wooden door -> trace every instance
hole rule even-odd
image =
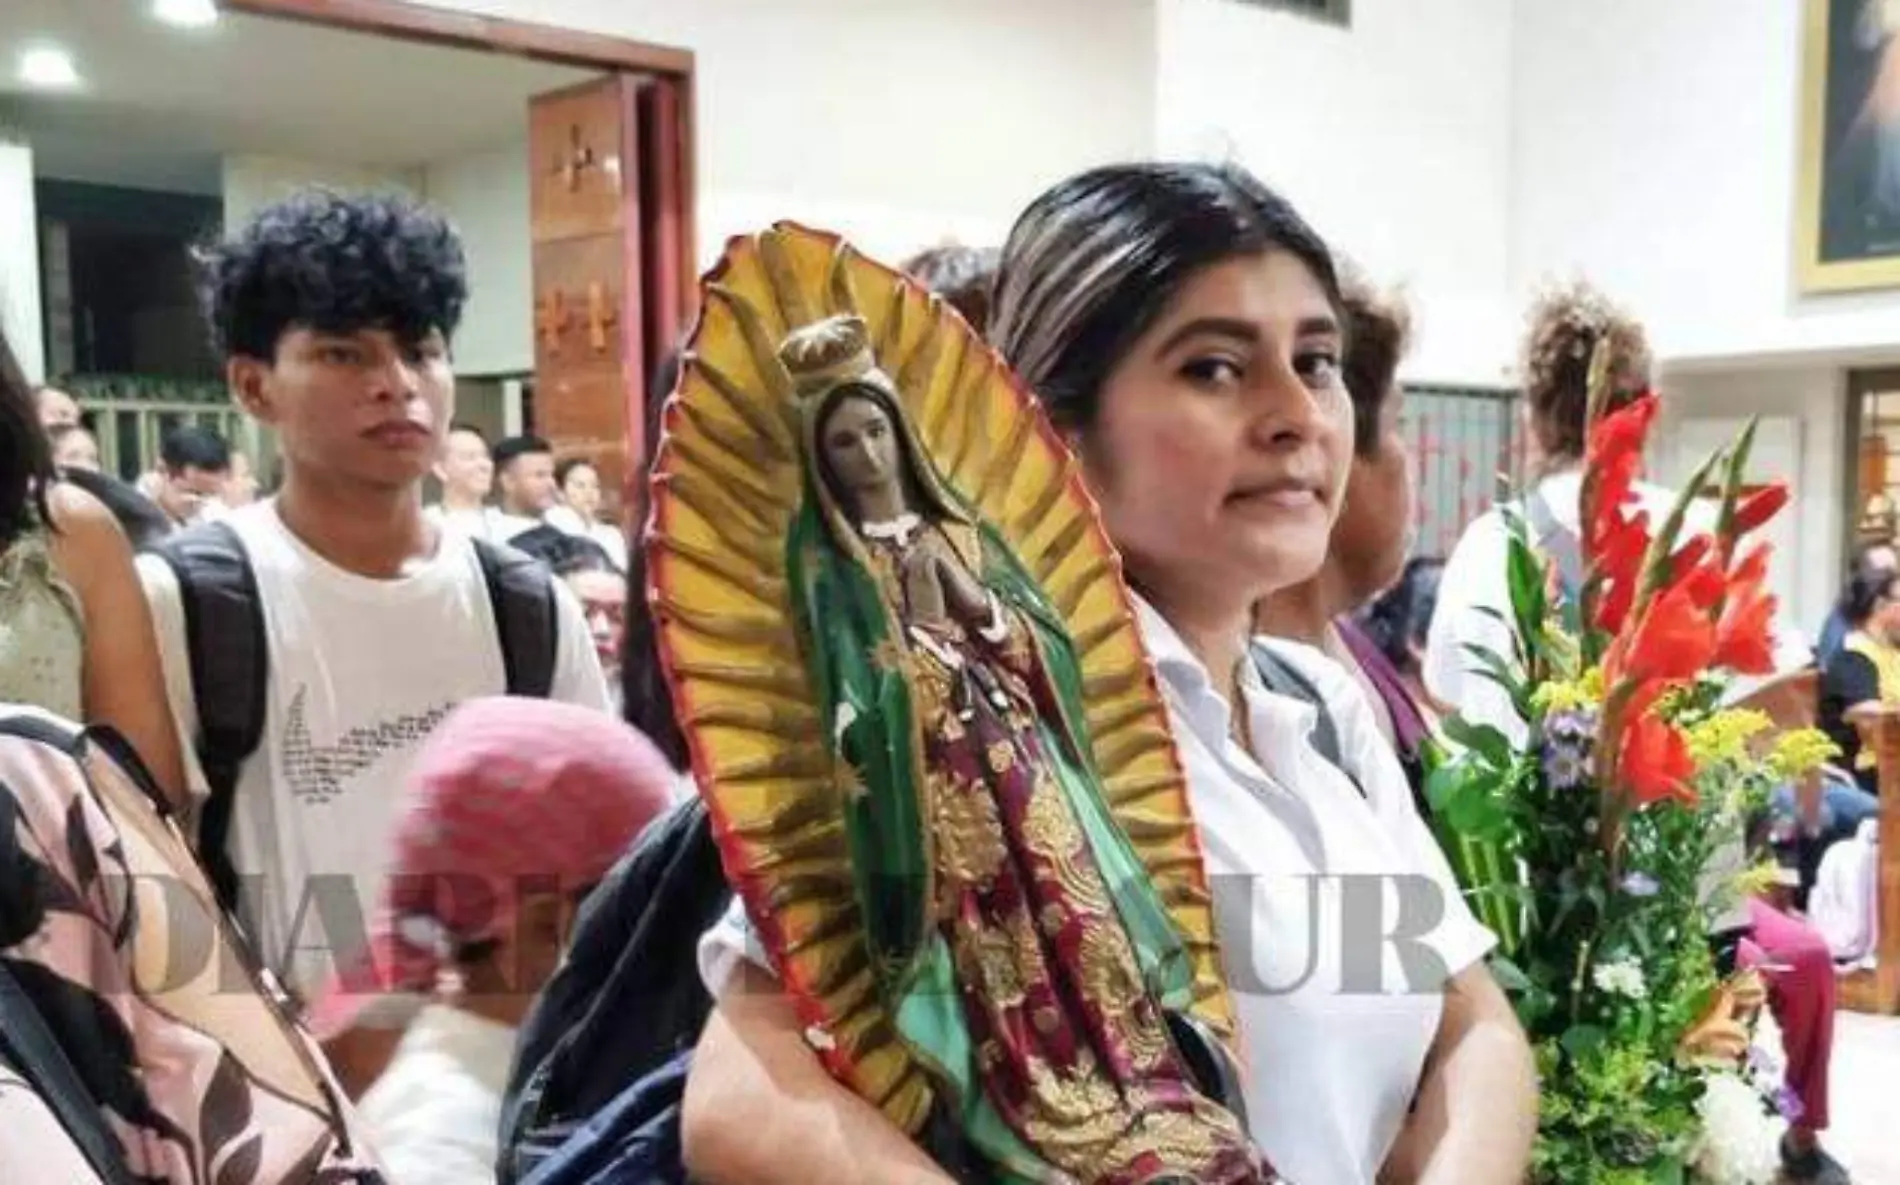
[[[609,506],[615,510],[631,457],[638,456],[638,419],[628,416],[628,393],[644,389],[647,332],[642,306],[643,282],[636,77],[622,74],[531,99],[530,122],[532,260],[535,327],[535,404],[532,431],[550,440],[558,457],[585,456],[598,465]]]

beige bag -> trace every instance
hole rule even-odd
[[[372,1185],[386,1179],[358,1135],[355,1119],[315,1045],[293,1019],[287,999],[216,905],[209,885],[130,748],[108,731],[85,732],[41,712],[0,708],[0,959],[41,1016],[119,1147],[131,1178],[177,1185]],[[50,1168],[77,1156],[56,1114],[24,1083],[16,1090],[0,1079],[0,1181],[97,1179],[81,1155],[76,1172]]]

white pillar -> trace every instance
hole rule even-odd
[[[29,383],[39,383],[45,378],[38,229],[31,146],[0,128],[0,326]]]

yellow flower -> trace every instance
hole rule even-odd
[[[1691,759],[1700,767],[1725,763],[1740,764],[1749,760],[1748,743],[1756,736],[1772,727],[1772,719],[1759,711],[1736,709],[1717,712],[1687,730],[1686,739]]]
[[[1841,754],[1838,745],[1818,729],[1809,728],[1787,732],[1781,736],[1769,758],[1770,766],[1777,778],[1786,781],[1802,778]]]
[[[1763,861],[1736,875],[1730,883],[1730,888],[1738,900],[1745,900],[1763,895],[1781,883],[1782,874],[1779,865],[1772,861]]]
[[[1602,705],[1604,686],[1603,674],[1600,667],[1592,667],[1575,680],[1554,680],[1539,687],[1533,694],[1533,706],[1547,714],[1553,714],[1597,709]]]

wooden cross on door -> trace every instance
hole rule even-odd
[[[618,323],[618,311],[614,296],[602,282],[594,281],[588,287],[588,324],[590,345],[597,354],[608,350],[608,330]]]
[[[564,294],[558,288],[537,300],[535,320],[537,330],[548,353],[552,355],[560,353],[560,340],[568,325],[570,318]]]
[[[570,193],[578,190],[583,173],[598,166],[600,160],[591,145],[583,144],[580,123],[571,123],[569,131],[569,145],[564,158],[556,161],[555,174],[561,177]]]

